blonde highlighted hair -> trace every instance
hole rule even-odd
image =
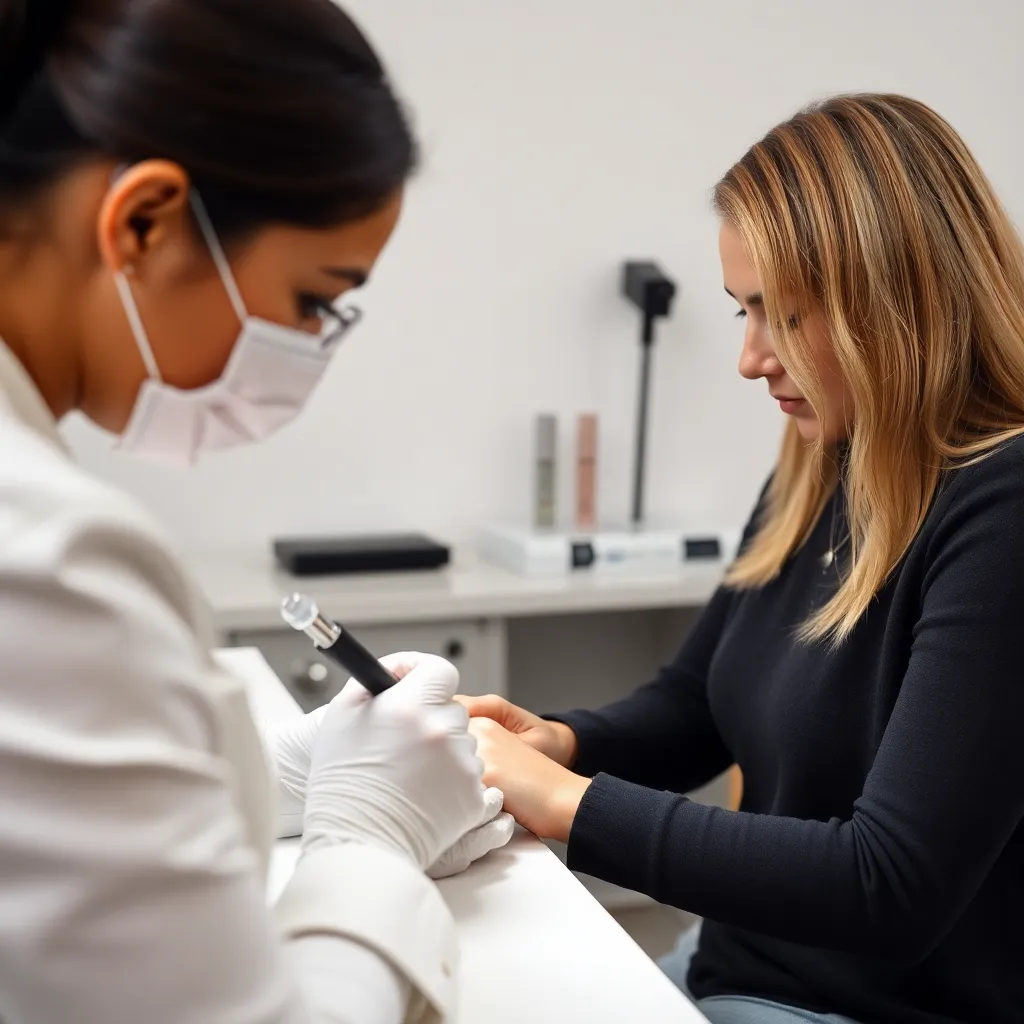
[[[714,192],[715,210],[741,234],[760,279],[765,308],[782,364],[822,421],[823,394],[810,344],[799,328],[802,313],[821,316],[852,399],[843,469],[850,536],[842,582],[835,596],[802,627],[803,639],[845,639],[898,564],[921,527],[945,473],[984,456],[1024,430],[1024,247],[976,160],[951,126],[923,103],[896,95],[851,95],[820,102],[770,131],[721,179]],[[736,588],[756,588],[770,582],[808,537],[837,483],[837,465],[822,442],[808,445],[789,424],[756,535],[726,578]]]

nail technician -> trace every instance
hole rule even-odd
[[[400,654],[387,663],[402,681],[375,701],[352,683],[330,705],[266,740],[279,789],[305,812],[303,851],[295,876],[273,912],[264,896],[274,788],[241,683],[214,668],[208,653],[212,634],[201,604],[157,527],[132,501],[74,466],[56,430],[57,421],[76,409],[117,436],[125,453],[188,464],[203,452],[261,440],[298,414],[352,320],[334,305],[340,293],[363,283],[395,227],[415,145],[377,57],[348,17],[328,0],[0,0],[0,477],[0,1020],[25,1024],[348,1022],[362,1024],[444,1019],[452,1005],[457,965],[452,919],[426,872],[453,872],[509,836],[491,793],[485,794],[465,710],[452,701],[458,673],[439,658]]]
[[[789,421],[774,476],[747,530],[742,553],[674,659],[653,682],[613,706],[541,720],[496,698],[469,699],[487,772],[518,819],[540,834],[568,840],[569,865],[704,917],[698,944],[688,935],[664,965],[714,1024],[1020,1024],[1024,1017],[1024,674],[1021,657],[1024,587],[1024,246],[979,166],[957,133],[930,108],[901,96],[864,95],[828,100],[775,127],[728,172],[715,191],[724,283],[746,325],[739,372],[764,384]],[[739,811],[703,806],[682,796],[736,763],[743,769],[744,795]]]

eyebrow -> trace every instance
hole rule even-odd
[[[322,269],[326,275],[348,281],[355,288],[359,288],[367,284],[368,276],[367,272],[359,268],[337,267],[323,267]]]
[[[741,304],[748,306],[763,306],[763,295],[760,291],[747,295],[745,299]],[[736,301],[740,301],[726,286],[725,292]]]

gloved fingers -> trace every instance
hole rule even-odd
[[[470,834],[477,834],[480,852],[477,857],[481,856],[485,853],[505,846],[512,838],[515,828],[515,820],[511,814],[504,812]]]
[[[465,870],[474,862],[494,850],[505,846],[514,834],[515,822],[510,814],[502,813],[493,819],[467,833],[443,854],[427,871],[429,877],[436,880],[452,876]]]
[[[462,733],[449,737],[447,741],[457,760],[467,768],[481,780],[484,772],[484,763],[477,753],[477,739],[469,733]],[[484,788],[481,783],[480,803],[481,809],[484,805]]]
[[[430,732],[440,735],[459,736],[468,734],[469,717],[464,707],[453,702],[438,706],[431,706],[425,709],[426,728]]]
[[[467,731],[464,724],[461,729],[452,727],[453,720],[458,720],[458,716],[452,709],[464,710],[453,703],[443,708],[429,708],[426,713],[425,727],[427,734],[443,741],[454,758],[468,774],[475,777],[480,784],[480,788],[478,805],[480,809],[473,820],[482,820],[485,790],[482,781],[485,766],[483,761],[477,754],[477,738]]]
[[[483,815],[477,826],[485,824],[493,819],[502,811],[504,798],[502,791],[495,787],[487,787],[484,792],[484,804]]]
[[[466,870],[472,862],[461,848],[452,848],[445,852],[425,872],[430,879],[437,881],[459,874]]]
[[[444,879],[463,872],[470,866],[473,860],[463,837],[442,853],[433,864],[429,866],[426,872],[427,876],[434,880]]]
[[[389,703],[409,703],[428,706],[448,704],[457,691],[459,683],[459,674],[457,668],[449,662],[439,657],[425,654],[416,656],[419,660],[405,676],[381,698],[386,697]]]
[[[482,759],[467,749],[456,754],[457,760],[467,773],[480,783],[480,792],[478,800],[474,800],[473,805],[477,810],[471,821],[486,821],[483,814],[485,809],[482,780],[485,769],[485,765]]]
[[[358,707],[368,702],[371,698],[371,693],[354,678],[350,678],[330,703],[333,707],[341,709]]]
[[[268,747],[275,747],[283,749],[303,750],[307,752],[319,728],[322,717],[319,708],[310,713],[282,720],[268,721],[264,726],[263,735]]]
[[[390,654],[380,659],[380,664],[399,680],[403,679],[426,660],[435,657],[417,652],[400,652]]]
[[[511,815],[507,813],[502,813],[498,817],[471,831],[465,835],[461,841],[469,852],[472,860],[476,860],[492,850],[502,847],[508,843],[514,833],[515,823]]]
[[[379,658],[380,664],[400,681],[427,658],[432,657],[414,652],[398,652]],[[334,697],[332,702],[340,706],[355,707],[367,702],[371,699],[371,694],[355,678],[350,678],[339,693]]]
[[[264,732],[263,739],[269,760],[284,790],[298,798],[304,793],[314,744],[322,716],[315,712],[281,722],[269,723]]]

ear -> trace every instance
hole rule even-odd
[[[189,231],[189,204],[190,180],[183,168],[172,162],[161,160],[149,160],[132,166],[120,174],[112,183],[102,204],[97,225],[99,251],[104,262],[114,271],[142,271],[148,255],[169,242],[186,236]]]

